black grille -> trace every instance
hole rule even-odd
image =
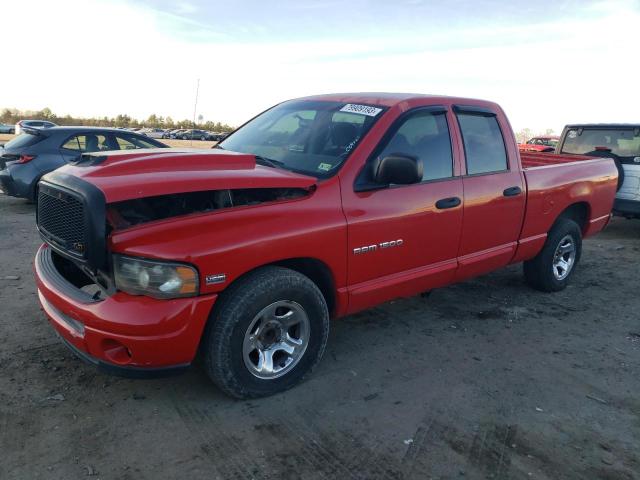
[[[84,205],[79,199],[62,191],[43,186],[39,191],[38,204],[38,225],[41,232],[46,238],[74,255],[84,256],[86,248]]]

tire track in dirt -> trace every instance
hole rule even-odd
[[[266,423],[275,440],[285,438],[287,443],[295,446],[296,450],[303,452],[302,457],[326,478],[377,479],[395,479],[400,477],[390,474],[389,464],[383,464],[380,460],[379,443],[372,448],[366,446],[358,439],[339,430],[330,430],[315,426],[311,428],[308,423],[308,419],[312,417],[313,413],[302,410],[296,413],[288,412],[287,416],[280,415],[276,416],[270,415],[260,417]]]
[[[172,405],[190,432],[195,433],[202,442],[200,447],[205,457],[212,465],[217,472],[220,478],[229,478],[251,480],[257,478],[269,478],[264,476],[258,476],[260,468],[249,455],[240,463],[236,457],[237,452],[244,450],[236,439],[221,428],[222,422],[205,410],[185,403],[180,405],[175,400]]]

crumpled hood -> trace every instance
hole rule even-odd
[[[281,169],[256,165],[255,156],[222,150],[172,149],[147,149],[143,150],[100,152],[84,155],[80,162],[63,166],[55,173],[72,175],[92,184],[102,191],[107,204],[137,198],[209,190],[257,188],[308,188],[317,182],[314,177],[298,174]]]

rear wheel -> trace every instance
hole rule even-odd
[[[567,285],[580,259],[582,244],[582,237],[580,228],[576,222],[567,218],[560,218],[551,229],[544,246],[540,253],[533,259],[524,263],[524,273],[526,282],[535,289],[546,292],[562,291]]]
[[[250,274],[233,285],[222,295],[208,323],[202,343],[205,367],[210,378],[226,393],[237,398],[250,398],[271,395],[288,389],[302,380],[319,361],[325,349],[329,328],[329,316],[325,299],[316,285],[307,277],[295,271],[279,267],[265,267]]]

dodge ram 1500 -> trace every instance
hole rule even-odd
[[[327,341],[330,318],[341,317],[398,297],[411,296],[523,261],[526,283],[546,293],[565,288],[580,261],[582,239],[601,231],[609,221],[619,175],[612,159],[519,152],[505,112],[495,103],[463,98],[401,94],[333,94],[285,101],[244,124],[212,150],[149,150],[87,153],[40,181],[36,223],[43,239],[34,266],[41,306],[60,337],[78,356],[106,370],[133,376],[164,374],[185,369],[200,351],[209,376],[224,392],[239,398],[257,397],[285,390],[300,381],[321,358]]]

